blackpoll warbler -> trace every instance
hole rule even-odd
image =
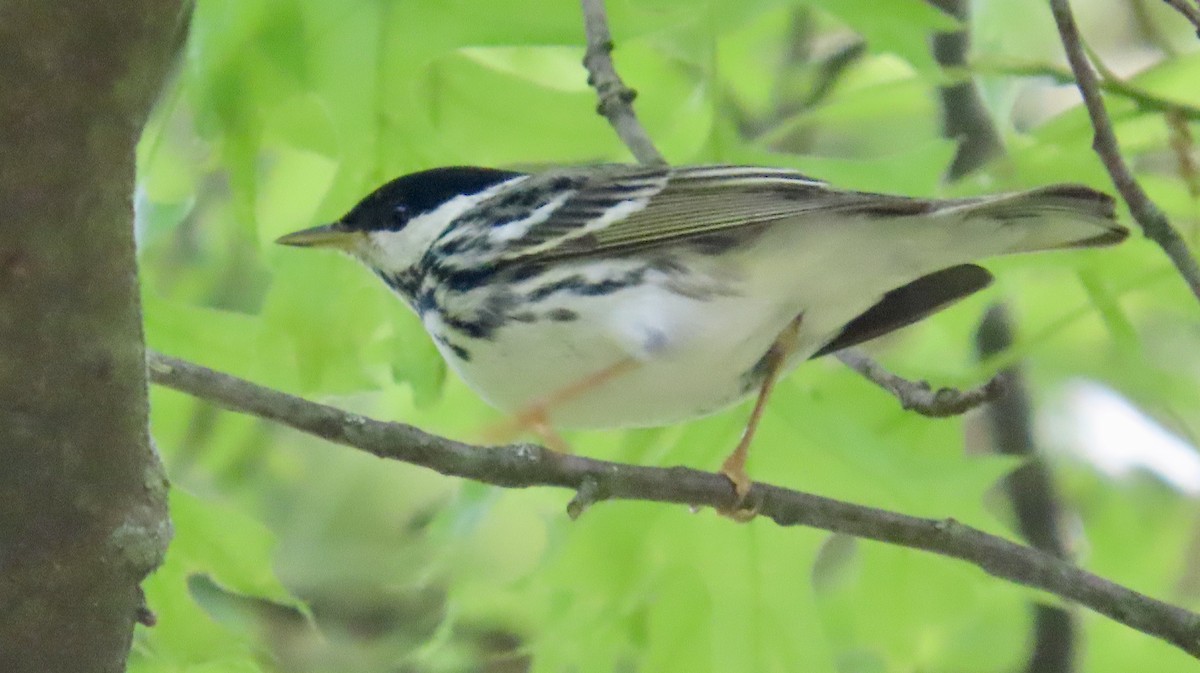
[[[988,285],[992,275],[970,261],[1002,254],[1116,244],[1129,232],[1115,222],[1112,198],[1082,186],[1058,185],[996,196],[935,200],[841,190],[787,169],[736,166],[657,167],[605,165],[530,174],[475,167],[440,168],[403,176],[381,186],[335,223],[282,236],[282,245],[338,247],[366,264],[417,313],[448,364],[491,405],[515,415],[517,426],[553,437],[551,427],[611,428],[663,425],[714,413],[758,391],[758,402],[740,443],[722,467],[742,496],[750,484],[744,470],[745,452],[773,383],[804,360],[837,351],[913,323]]]

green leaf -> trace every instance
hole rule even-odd
[[[885,11],[881,11],[879,5],[871,0],[822,0],[814,3],[822,9],[836,16],[865,38],[874,51],[893,52],[921,71],[930,72],[938,68],[928,47],[928,41],[933,33],[952,31],[958,27],[958,21],[920,0],[889,0]]]
[[[284,588],[271,570],[274,539],[262,526],[235,508],[199,499],[176,486],[171,492],[171,515],[176,531],[163,566],[144,583],[148,605],[157,615],[157,624],[151,629],[139,631],[130,670],[223,671],[258,671],[252,657],[257,649],[251,634],[230,628],[216,621],[198,605],[188,589],[188,578],[196,574],[203,574],[228,591],[273,602],[306,612],[306,608]]]
[[[274,536],[261,524],[234,507],[200,499],[177,487],[172,489],[170,504],[172,517],[177,529],[170,551],[187,574],[204,573],[224,589],[244,595],[263,599],[298,609],[304,606],[282,585],[272,570],[272,557],[276,543]]]

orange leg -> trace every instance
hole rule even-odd
[[[577,399],[588,392],[622,375],[634,370],[639,366],[639,362],[633,358],[625,358],[578,381],[555,391],[541,400],[516,413],[512,419],[486,430],[484,434],[487,441],[494,442],[510,441],[524,432],[533,432],[544,442],[547,447],[560,452],[569,452],[569,446],[555,431],[549,421],[550,413],[557,407]]]
[[[723,462],[721,472],[729,478],[740,501],[745,498],[751,488],[751,481],[745,470],[745,465],[749,448],[771,392],[788,357],[795,348],[802,316],[798,316],[783,331],[772,345],[766,356],[766,373],[752,412],[738,444],[731,454]]]

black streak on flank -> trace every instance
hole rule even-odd
[[[493,336],[493,332],[498,325],[493,323],[493,321],[486,321],[465,319],[444,314],[440,314],[440,318],[447,327],[472,339],[483,340],[490,340]]]
[[[431,287],[421,292],[415,303],[416,312],[420,316],[424,316],[426,312],[437,308],[435,293]]]
[[[450,350],[453,355],[463,362],[469,361],[471,356],[469,351],[465,348],[448,340],[444,337],[439,335],[435,336],[435,340],[449,350]]]
[[[480,305],[470,310],[469,313],[456,315],[443,309],[439,311],[439,318],[448,330],[474,340],[493,340],[497,331],[510,321],[509,315],[514,307],[516,296],[497,287]]]
[[[399,273],[391,274],[379,270],[375,270],[376,275],[387,285],[395,291],[406,297],[414,297],[417,293],[419,281],[417,273],[411,269]]]
[[[578,294],[586,296],[600,296],[610,294],[629,286],[640,282],[643,275],[643,269],[631,271],[620,277],[607,279],[596,283],[587,284],[574,291]]]
[[[538,302],[556,293],[561,292],[582,296],[603,296],[640,283],[645,275],[646,268],[642,267],[628,271],[622,275],[593,282],[588,282],[582,274],[574,274],[546,284],[536,288],[528,293],[527,300],[531,302]]]
[[[438,283],[453,292],[464,293],[477,288],[489,282],[496,275],[496,268],[492,265],[484,265],[459,269],[433,265],[429,270]]]
[[[573,291],[584,285],[584,278],[582,274],[574,274],[546,284],[538,287],[529,292],[526,299],[531,302],[536,302],[546,298],[559,291]]]
[[[522,282],[543,273],[545,269],[544,265],[533,263],[526,263],[511,269],[509,279],[513,282]]]

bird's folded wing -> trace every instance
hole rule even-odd
[[[803,214],[837,213],[876,216],[904,216],[929,212],[936,202],[912,198],[839,190],[791,170],[754,167],[716,166],[674,168],[629,166],[612,166],[599,171],[537,175],[534,180],[558,180],[561,185],[571,184],[571,193],[553,208],[548,208],[539,222],[531,224],[520,239],[510,242],[503,261],[523,261],[632,252],[663,244],[683,242],[712,234],[747,229]]]

